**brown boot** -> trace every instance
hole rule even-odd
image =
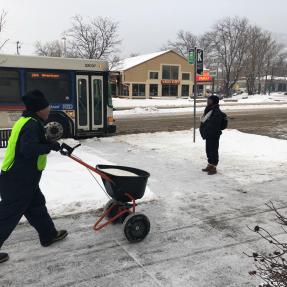
[[[207,167],[202,169],[203,172],[209,172],[210,168],[211,170],[211,165],[209,164],[208,163]]]
[[[208,172],[208,175],[213,175],[217,173],[217,169],[216,166],[212,165],[210,165],[210,168]]]

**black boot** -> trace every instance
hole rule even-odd
[[[66,230],[59,230],[61,231],[57,231],[57,233],[56,237],[54,237],[51,241],[47,242],[41,242],[41,244],[43,247],[47,247],[58,241],[60,241],[67,237],[68,233]]]
[[[9,255],[6,253],[0,253],[0,263],[1,263],[5,262],[9,260]]]

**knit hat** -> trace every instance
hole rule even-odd
[[[34,91],[30,91],[23,96],[23,101],[27,111],[36,112],[37,112],[46,108],[49,106],[49,103],[42,92],[38,90],[32,90]]]
[[[212,95],[207,98],[210,99],[213,103],[215,105],[219,103],[219,97],[215,95]]]

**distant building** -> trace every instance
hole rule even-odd
[[[172,97],[188,97],[192,95],[193,87],[193,65],[190,65],[186,59],[172,50],[168,50],[149,54],[132,57],[122,60],[113,70],[111,79],[112,91],[113,96],[132,98]]]
[[[268,75],[259,79],[260,78],[256,78],[255,83],[256,92],[258,93],[269,92],[287,92],[287,77],[281,77]],[[239,90],[245,92],[247,92],[247,87],[246,78],[241,78],[237,83],[237,88],[234,90]]]

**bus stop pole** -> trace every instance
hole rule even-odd
[[[196,108],[197,90],[197,78],[196,80],[197,72],[197,47],[194,47],[194,110],[193,125],[194,129],[193,130],[193,140],[194,144],[196,140]]]

